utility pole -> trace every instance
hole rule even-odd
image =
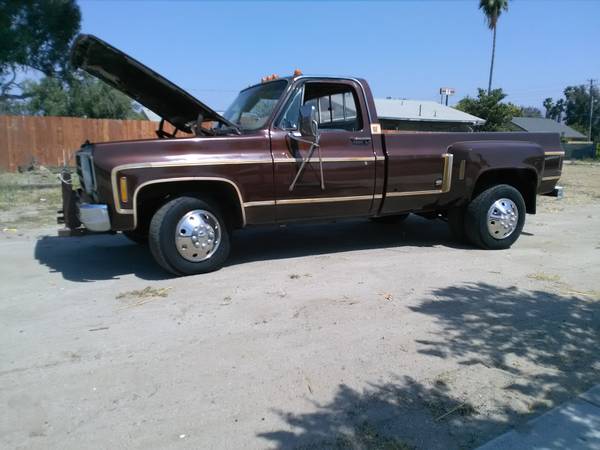
[[[593,91],[593,85],[596,80],[592,79],[589,79],[590,87],[590,107],[589,120],[588,139],[591,143],[592,139],[592,135],[593,115],[593,108],[594,104]]]

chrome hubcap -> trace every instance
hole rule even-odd
[[[199,262],[210,258],[217,250],[221,242],[221,230],[218,221],[214,215],[208,211],[204,210],[193,210],[184,215],[182,219],[178,222],[175,232],[175,237],[176,247],[180,255],[185,259],[192,262]]]
[[[493,204],[489,209],[487,215],[487,227],[488,231],[493,238],[500,240],[509,237],[515,230],[518,223],[519,213],[516,205],[512,200],[505,198],[501,198],[493,203]]]

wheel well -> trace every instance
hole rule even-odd
[[[178,196],[185,195],[207,198],[218,204],[232,228],[241,228],[244,224],[243,214],[239,196],[235,187],[230,183],[223,181],[200,181],[168,181],[149,184],[143,187],[136,196],[137,229],[141,231],[147,230],[154,213],[166,202]]]
[[[487,171],[480,175],[475,184],[472,194],[471,199],[476,197],[480,193],[492,186],[500,184],[506,184],[514,187],[520,192],[524,199],[527,213],[535,215],[536,209],[537,175],[534,170],[526,169],[498,169]]]

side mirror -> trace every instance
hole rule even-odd
[[[302,136],[311,140],[316,140],[318,133],[318,125],[316,109],[314,105],[306,104],[300,107],[299,130]]]

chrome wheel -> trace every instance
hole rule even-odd
[[[199,262],[209,259],[217,250],[221,242],[221,230],[218,220],[213,214],[208,211],[199,209],[188,212],[183,217],[178,223],[175,232],[175,239],[177,251],[185,259],[192,262]]]
[[[495,239],[501,240],[506,238],[514,232],[518,224],[519,214],[517,206],[512,200],[506,198],[502,198],[495,201],[489,209],[487,215],[487,228],[490,235]]]

